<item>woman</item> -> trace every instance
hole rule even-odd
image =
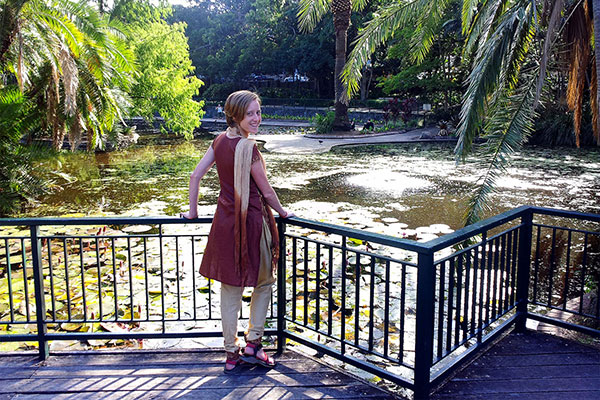
[[[277,228],[270,207],[286,218],[294,216],[282,207],[275,192],[267,180],[265,164],[254,140],[249,139],[249,134],[256,134],[261,121],[260,98],[254,93],[247,91],[239,91],[231,94],[227,99],[224,110],[228,127],[226,131],[216,138],[196,167],[190,178],[189,191],[190,210],[181,215],[185,218],[197,218],[197,208],[199,181],[216,162],[221,190],[209,236],[199,272],[204,276],[221,282],[221,309],[224,344],[227,356],[224,372],[229,373],[238,370],[243,361],[272,368],[276,362],[262,350],[261,340],[274,281],[279,248]],[[249,327],[246,333],[246,347],[241,355],[237,339],[237,326],[243,290],[246,286],[254,287],[251,299]]]

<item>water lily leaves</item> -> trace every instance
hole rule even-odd
[[[68,323],[64,323],[60,324],[60,329],[70,332],[80,331],[84,326],[84,324],[83,323],[75,322],[66,322]]]
[[[132,225],[121,229],[121,231],[128,233],[145,233],[150,231],[155,227],[148,225]]]
[[[363,241],[358,239],[351,238],[347,238],[347,244],[354,245],[354,246],[358,246],[363,244]]]

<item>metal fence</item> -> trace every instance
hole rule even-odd
[[[521,207],[424,243],[301,219],[278,220],[281,246],[277,288],[274,292],[266,334],[277,335],[279,351],[290,340],[413,390],[416,398],[426,398],[432,388],[503,331],[511,327],[524,330],[527,318],[599,336],[600,215],[530,207]],[[3,229],[0,241],[0,342],[28,342],[38,346],[41,357],[47,357],[49,340],[83,340],[93,345],[117,339],[220,337],[219,286],[197,273],[212,219],[206,218],[190,221],[168,218],[64,218],[60,219],[0,219]],[[247,300],[240,315],[244,319],[248,314]]]

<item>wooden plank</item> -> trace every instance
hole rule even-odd
[[[457,394],[453,393],[435,394],[431,396],[430,400],[501,400],[514,399],[537,400],[566,400],[570,399],[585,400],[598,400],[598,393],[594,391],[572,391],[561,391],[549,393],[539,393],[521,392],[508,395],[504,393],[500,394]]]
[[[474,379],[482,379],[486,378],[501,379],[511,379],[514,377],[519,377],[523,379],[544,377],[546,379],[551,379],[555,377],[569,378],[570,377],[596,377],[600,374],[600,370],[596,368],[577,366],[566,368],[562,365],[540,366],[534,368],[528,367],[495,367],[479,362],[477,368],[473,368],[469,374],[469,378]],[[462,378],[454,378],[457,380]]]
[[[51,357],[42,364],[47,366],[58,365],[64,366],[73,365],[79,365],[83,362],[89,365],[113,365],[134,366],[146,364],[175,364],[179,365],[211,363],[218,364],[224,364],[225,358],[225,352],[220,352],[210,351],[168,352],[164,353],[152,352],[147,353],[142,350],[130,352],[124,351],[120,353],[104,353],[100,351],[91,351],[86,353],[68,354],[59,354]],[[287,352],[282,355],[275,358],[277,361],[286,360],[309,361],[310,359],[296,354],[292,352]],[[267,351],[268,354],[273,355],[272,352]]]
[[[292,387],[297,386],[335,386],[355,384],[356,380],[352,377],[335,372],[325,373],[308,373],[291,376],[269,371],[261,375],[231,375],[223,374],[216,376],[120,376],[104,376],[76,378],[39,378],[14,380],[0,387],[0,393],[31,393],[48,391],[55,392],[87,392],[125,390],[175,390],[203,388],[222,388],[233,389],[239,387],[265,386],[269,387],[280,386]]]
[[[162,376],[179,375],[177,376],[219,375],[223,374],[223,365],[195,365],[146,365],[137,367],[119,366],[88,366],[84,365],[74,366],[46,366],[38,370],[30,371],[29,374],[41,378],[49,378],[99,376]],[[317,373],[324,373],[332,370],[328,367],[309,361],[305,363],[299,362],[280,364],[274,370],[280,373],[291,374],[302,374],[310,372]],[[264,375],[264,369],[258,367],[254,368],[248,367],[244,374],[249,375]],[[10,376],[0,376],[0,380],[5,379],[11,379]],[[25,371],[21,375],[26,376]]]
[[[113,400],[168,399],[197,400],[247,399],[252,400],[258,399],[265,400],[279,400],[292,399],[296,400],[313,399],[332,399],[357,400],[361,399],[378,400],[390,400],[396,398],[392,395],[379,392],[364,391],[356,387],[344,387],[321,389],[323,388],[283,387],[268,388],[260,387],[254,388],[237,388],[233,390],[223,389],[198,390],[194,389],[159,391],[155,390],[145,391],[123,391],[95,393],[85,393],[80,397],[89,400]],[[22,400],[70,400],[76,398],[73,393],[42,393],[40,394],[19,394],[17,399]]]
[[[566,388],[576,391],[595,390],[600,399],[600,377],[571,378],[535,379],[519,379],[514,377],[510,379],[497,379],[493,378],[477,380],[475,379],[458,379],[450,381],[443,389],[440,393],[485,394],[503,393],[505,394],[527,392],[529,393],[562,391]]]

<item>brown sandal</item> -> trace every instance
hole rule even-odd
[[[248,341],[246,347],[246,348],[240,356],[241,360],[245,361],[246,363],[253,364],[257,364],[267,368],[272,368],[276,366],[276,362],[263,351],[264,358],[257,357],[258,352],[263,348],[262,344],[260,342]],[[249,348],[253,350],[253,354],[247,354],[246,352]]]
[[[229,374],[238,373],[243,366],[245,364],[243,360],[240,359],[240,356],[239,351],[235,353],[227,352],[227,356],[224,369],[224,373]],[[232,364],[233,368],[228,369],[227,366]]]

